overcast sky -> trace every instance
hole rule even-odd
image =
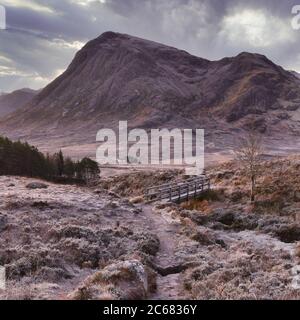
[[[299,0],[188,0],[0,0],[0,4],[6,8],[7,18],[7,30],[0,30],[0,91],[11,91],[22,87],[39,88],[44,86],[65,70],[77,51],[88,41],[109,30],[130,34],[160,42],[186,50],[195,55],[213,60],[235,55],[242,51],[258,52],[266,55],[275,62],[288,69],[300,70],[300,31],[293,30],[291,26],[291,9]]]

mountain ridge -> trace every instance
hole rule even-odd
[[[163,127],[195,128],[201,126],[210,131],[216,130],[230,132],[245,128],[254,121],[259,131],[271,135],[278,134],[284,129],[289,134],[294,135],[299,133],[300,80],[288,71],[275,64],[265,56],[260,54],[243,52],[234,57],[213,61],[194,56],[182,50],[128,35],[111,32],[107,32],[87,43],[76,55],[66,71],[47,86],[28,103],[25,107],[10,115],[0,122],[0,131],[10,135],[33,138],[46,134],[51,137],[66,135],[68,143],[78,143],[94,141],[97,130],[103,127],[117,127],[118,120],[128,120],[130,127],[152,128]],[[14,131],[18,122],[21,131]],[[78,131],[84,133],[79,136]]]

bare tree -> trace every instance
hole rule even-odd
[[[261,164],[263,152],[263,147],[262,136],[253,129],[250,129],[244,137],[241,138],[235,151],[236,158],[242,167],[243,167],[251,181],[251,202],[255,202],[255,193],[257,176],[260,174]]]

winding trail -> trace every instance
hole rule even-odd
[[[158,300],[162,299],[167,300],[180,299],[184,298],[180,295],[181,287],[180,275],[181,269],[181,265],[176,262],[175,255],[176,249],[177,237],[179,230],[179,225],[170,221],[162,215],[154,212],[152,207],[149,204],[141,207],[142,211],[141,215],[146,220],[149,230],[156,234],[160,242],[160,249],[156,256],[154,263],[155,264],[155,268],[158,274],[157,281],[157,292],[149,298],[152,300]]]

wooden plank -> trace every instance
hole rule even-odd
[[[210,189],[210,179],[204,176],[194,178],[190,178],[186,180],[164,184],[157,186],[150,187],[145,190],[145,198],[151,201],[163,200],[170,201],[170,202],[175,201],[180,202],[184,200],[189,200],[190,196],[194,196],[195,197],[205,191]]]

